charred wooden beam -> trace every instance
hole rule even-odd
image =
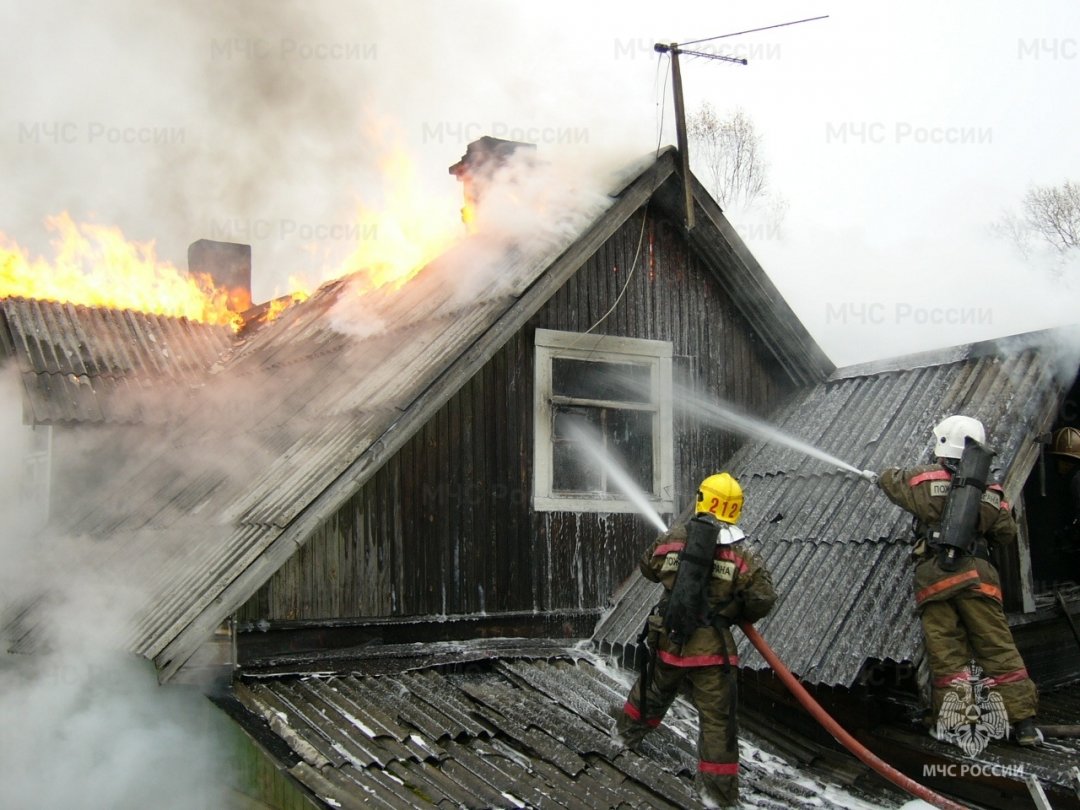
[[[260,623],[239,626],[237,638],[238,662],[241,667],[249,667],[273,658],[318,651],[334,656],[346,650],[350,656],[358,656],[365,650],[374,654],[376,648],[392,645],[430,644],[477,639],[576,639],[588,637],[599,618],[599,609],[568,612],[495,614],[483,616],[436,617],[359,620]]]
[[[585,655],[566,641],[547,639],[510,638],[481,639],[401,644],[366,644],[346,648],[272,654],[249,662],[242,669],[242,677],[251,680],[300,672],[347,673],[371,675],[395,673],[436,667],[445,670],[475,672],[489,670],[493,662],[520,659],[573,659]]]

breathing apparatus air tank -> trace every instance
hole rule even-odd
[[[930,536],[930,545],[937,550],[939,565],[943,570],[952,571],[958,567],[963,556],[971,555],[977,539],[978,527],[981,506],[987,487],[991,461],[995,453],[987,447],[969,436],[966,440],[957,473],[953,477],[938,531]]]
[[[696,629],[709,623],[708,585],[713,569],[716,545],[721,523],[708,512],[700,512],[687,522],[687,542],[679,556],[678,572],[668,602],[664,617],[664,625],[672,642],[678,645],[684,645]]]

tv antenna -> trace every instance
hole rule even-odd
[[[793,21],[681,43],[654,43],[654,50],[659,53],[669,53],[671,58],[673,98],[676,123],[676,138],[680,161],[680,170],[683,180],[686,227],[687,232],[694,228],[694,217],[692,193],[690,183],[689,157],[683,92],[679,56],[683,55],[747,65],[749,60],[742,58],[736,58],[720,54],[688,49],[687,45],[698,45],[720,39],[768,30],[817,20],[826,19],[828,15]]]

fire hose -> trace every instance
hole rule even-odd
[[[805,689],[752,625],[744,622],[739,625],[746,636],[789,690],[809,713],[839,742],[860,760],[880,775],[907,792],[943,810],[966,810],[965,806],[945,798],[903,774],[872,753],[837,723]]]

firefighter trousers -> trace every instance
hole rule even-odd
[[[657,659],[654,664],[653,676],[646,695],[646,715],[642,715],[640,708],[642,679],[638,678],[617,721],[617,729],[628,746],[635,749],[648,732],[658,726],[681,689],[689,685],[690,698],[698,713],[699,723],[698,751],[699,763],[697,779],[699,792],[717,806],[736,806],[738,802],[738,748],[736,715],[737,699],[737,668],[718,665],[696,667],[674,666]]]
[[[953,680],[967,678],[971,661],[975,662],[1001,697],[1010,723],[1034,716],[1037,710],[1037,690],[1016,647],[1001,604],[993,598],[974,592],[961,592],[948,599],[923,603],[919,610],[932,681],[932,707],[935,718],[940,711],[944,696]]]

